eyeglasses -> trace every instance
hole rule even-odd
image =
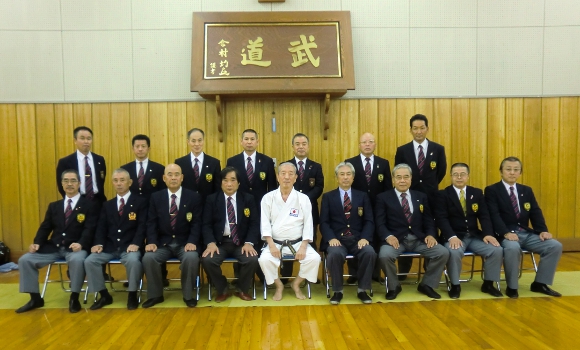
[[[361,144],[373,144],[376,142],[373,140],[366,140],[368,141],[363,141],[359,143]]]
[[[67,184],[75,184],[79,182],[78,180],[74,179],[64,179],[63,178],[62,183]]]
[[[461,173],[454,173],[453,172],[452,177],[457,178],[466,178],[468,175],[468,173],[463,172]]]

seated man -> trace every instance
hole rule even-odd
[[[317,281],[320,258],[319,254],[309,244],[313,237],[313,224],[310,200],[307,196],[295,190],[293,186],[297,178],[296,167],[291,163],[281,163],[278,169],[278,176],[279,188],[268,193],[263,198],[261,204],[261,231],[262,239],[266,241],[259,259],[259,263],[264,275],[267,284],[275,283],[276,289],[273,300],[278,301],[282,299],[284,285],[279,278],[278,271],[283,256],[292,254],[300,263],[300,269],[298,275],[291,284],[297,299],[306,299],[300,289],[300,284],[306,279],[312,283]]]
[[[503,259],[503,250],[495,237],[490,217],[482,190],[467,185],[469,178],[469,166],[464,163],[456,163],[451,166],[451,173],[452,185],[439,192],[435,200],[436,204],[434,210],[436,223],[441,232],[441,237],[450,254],[448,264],[448,274],[451,281],[451,287],[448,293],[451,298],[455,299],[460,297],[461,289],[459,279],[462,266],[462,259],[466,250],[470,250],[479,255],[484,257],[484,281],[480,291],[499,298],[504,295],[494,286],[494,282],[500,282],[500,272]],[[478,226],[478,219],[481,226],[481,231]]]
[[[338,164],[335,170],[339,188],[326,193],[322,196],[321,217],[321,223],[320,227],[322,236],[321,250],[326,250],[327,258],[327,264],[332,280],[333,297],[330,299],[330,303],[335,305],[339,304],[343,296],[343,278],[344,262],[348,254],[355,256],[358,261],[357,275],[358,285],[357,297],[365,304],[373,303],[366,290],[371,289],[371,279],[376,258],[376,254],[371,244],[374,232],[374,222],[371,203],[368,195],[364,192],[356,190],[351,187],[355,176],[355,170],[352,164],[343,162]]]
[[[252,195],[238,191],[239,184],[238,173],[234,167],[228,166],[221,171],[221,191],[210,195],[206,198],[202,228],[204,243],[208,246],[202,255],[202,264],[207,274],[217,289],[218,295],[215,299],[216,303],[223,302],[229,298],[227,279],[222,274],[221,265],[226,258],[232,257],[238,260],[240,265],[240,274],[238,279],[236,296],[243,300],[248,301],[253,299],[247,293],[252,283],[252,279],[258,266],[258,255],[254,246],[260,238],[259,215]]]
[[[113,259],[119,259],[126,269],[128,284],[128,292],[127,309],[132,310],[137,308],[139,304],[137,296],[137,292],[143,273],[140,248],[144,245],[147,213],[147,199],[131,193],[129,189],[132,183],[129,172],[124,169],[118,169],[113,172],[112,180],[116,193],[116,197],[104,203],[99,219],[92,248],[91,253],[85,261],[85,268],[87,275],[89,292],[99,292],[101,296],[89,309],[96,310],[113,303],[113,299],[106,288],[101,266]]]
[[[557,297],[562,295],[548,287],[553,281],[557,265],[562,253],[562,244],[553,238],[547,227],[541,210],[530,187],[516,183],[524,170],[521,161],[515,157],[508,157],[503,160],[500,166],[501,181],[485,188],[485,196],[495,232],[500,236],[502,246],[504,250],[504,265],[507,284],[506,295],[511,298],[518,298],[518,282],[522,248],[540,254],[540,261],[535,279],[531,286],[531,291]],[[529,227],[530,222],[533,228]]]
[[[438,288],[442,273],[449,257],[449,251],[437,243],[435,225],[429,207],[427,196],[421,192],[409,190],[412,178],[412,170],[407,164],[401,163],[393,168],[392,174],[394,189],[378,194],[375,209],[375,222],[377,227],[378,235],[383,242],[378,258],[386,277],[387,290],[386,300],[394,300],[402,290],[398,280],[395,262],[400,255],[406,251],[419,253],[429,259],[424,276],[418,287],[418,291],[433,299],[440,299],[440,295],[434,290]]]
[[[180,260],[181,282],[184,303],[189,307],[197,306],[197,300],[193,295],[193,290],[199,271],[199,256],[197,249],[200,243],[202,202],[200,195],[190,190],[181,187],[183,177],[180,166],[174,164],[170,164],[165,167],[163,178],[167,186],[167,190],[155,192],[151,196],[147,221],[147,243],[142,263],[147,280],[147,293],[148,299],[143,303],[142,308],[148,308],[164,301],[161,264],[174,257]]]
[[[44,301],[41,297],[39,292],[38,269],[54,262],[62,258],[66,259],[69,268],[72,291],[69,302],[69,312],[74,313],[79,312],[81,308],[79,298],[85,275],[84,264],[87,253],[83,248],[88,249],[93,240],[93,236],[98,217],[98,210],[92,202],[79,193],[80,177],[76,170],[70,169],[62,172],[61,181],[65,194],[64,199],[50,203],[44,219],[39,228],[34,239],[34,243],[29,246],[29,252],[22,256],[18,262],[20,273],[20,293],[30,293],[31,299],[28,303],[16,310],[17,314],[44,306]]]

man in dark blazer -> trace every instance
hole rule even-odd
[[[221,169],[220,161],[217,159],[208,155],[203,152],[204,141],[205,135],[202,129],[194,128],[188,131],[188,137],[187,141],[191,151],[188,155],[175,160],[175,163],[181,167],[184,176],[183,187],[198,193],[201,195],[203,201],[211,194],[220,190],[220,181],[219,176]]]
[[[74,129],[74,140],[77,151],[70,155],[63,158],[59,159],[56,171],[56,181],[59,192],[64,197],[66,192],[61,181],[62,172],[68,169],[76,169],[81,176],[80,193],[88,199],[96,203],[99,210],[101,205],[106,201],[104,186],[106,177],[106,166],[105,159],[101,156],[91,152],[91,148],[93,139],[93,133],[91,129],[85,126],[81,126]]]
[[[371,299],[365,291],[371,288],[371,278],[377,255],[371,244],[373,240],[374,230],[374,222],[371,203],[367,193],[352,188],[352,184],[355,177],[355,170],[351,163],[344,162],[337,165],[335,172],[339,187],[323,195],[321,209],[321,222],[320,226],[322,236],[321,249],[326,251],[327,264],[332,280],[332,286],[334,293],[330,303],[335,305],[339,304],[343,296],[343,274],[344,262],[348,254],[354,255],[359,262],[357,272],[358,285],[357,296],[364,303],[372,303]]]
[[[532,292],[542,293],[551,296],[562,296],[547,286],[552,285],[557,265],[562,253],[562,244],[554,239],[547,227],[541,210],[530,187],[516,183],[524,170],[521,161],[515,157],[506,157],[500,165],[501,181],[485,188],[485,195],[495,232],[500,237],[502,246],[504,250],[504,264],[507,284],[506,295],[511,298],[518,298],[518,283],[521,254],[521,248],[540,254],[540,261],[535,278],[530,288]]]
[[[421,192],[409,190],[412,180],[412,171],[409,165],[403,164],[398,164],[392,170],[394,189],[378,195],[375,207],[375,221],[379,237],[383,243],[378,256],[381,266],[386,276],[387,291],[386,300],[394,300],[402,290],[398,279],[395,261],[402,253],[408,251],[422,254],[429,259],[424,276],[417,290],[431,298],[439,299],[440,295],[434,290],[438,288],[442,273],[449,257],[449,251],[437,242],[437,234],[434,221],[430,211],[429,202],[426,195]]]
[[[204,210],[203,225],[202,229],[204,242],[206,248],[202,255],[202,264],[211,281],[216,287],[218,294],[214,301],[219,302],[225,301],[230,297],[227,280],[222,273],[221,265],[226,258],[231,257],[238,260],[240,268],[236,296],[245,301],[253,300],[251,296],[247,293],[252,283],[252,279],[258,266],[258,254],[253,245],[260,239],[260,218],[252,195],[238,191],[239,185],[239,175],[236,169],[232,167],[225,167],[220,174],[222,190],[207,197]]]
[[[159,191],[152,194],[150,201],[147,223],[147,243],[142,263],[147,280],[147,299],[142,306],[148,308],[164,301],[163,292],[161,264],[173,257],[180,259],[181,281],[184,302],[189,307],[197,306],[197,300],[193,296],[193,290],[199,270],[199,256],[198,251],[201,241],[201,224],[202,200],[200,195],[181,186],[183,179],[180,166],[174,164],[170,164],[165,167],[164,180],[167,186],[167,191]]]
[[[132,181],[126,169],[116,169],[112,175],[112,180],[117,196],[103,204],[90,254],[84,263],[88,281],[89,292],[99,292],[101,296],[89,309],[96,310],[113,303],[113,299],[106,288],[101,266],[114,259],[119,259],[125,267],[128,281],[128,290],[127,309],[132,310],[137,308],[139,304],[137,296],[137,292],[143,273],[140,248],[144,246],[148,205],[148,201],[144,198],[136,195],[129,191]]]
[[[130,189],[131,194],[142,197],[148,202],[152,193],[167,188],[163,180],[164,166],[156,162],[150,160],[148,157],[150,149],[150,139],[147,135],[139,134],[133,137],[132,142],[132,148],[136,158],[135,160],[124,165],[121,168],[126,170],[129,174],[132,181]]]
[[[434,209],[435,221],[441,232],[441,240],[450,253],[447,270],[451,285],[449,296],[454,299],[459,298],[461,290],[459,280],[462,267],[462,259],[467,249],[485,258],[484,263],[484,281],[480,291],[499,298],[504,295],[494,286],[494,282],[499,282],[501,266],[503,261],[503,251],[494,234],[493,227],[482,190],[467,185],[470,171],[468,165],[464,163],[456,163],[451,166],[451,173],[452,185],[439,192],[436,198]],[[478,220],[481,228],[478,227]]]
[[[60,259],[66,259],[70,270],[71,292],[69,303],[69,312],[74,313],[80,311],[79,294],[83,285],[85,276],[84,261],[92,242],[95,228],[98,218],[98,210],[94,204],[79,193],[80,177],[76,169],[67,169],[61,175],[62,186],[65,192],[64,199],[53,202],[49,204],[45,217],[38,230],[34,239],[34,243],[29,246],[29,252],[23,255],[18,262],[20,273],[20,293],[30,293],[31,300],[15,312],[20,313],[44,306],[44,300],[40,297],[38,279],[39,269]]]

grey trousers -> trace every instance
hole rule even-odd
[[[494,246],[491,244],[487,244],[477,237],[466,236],[462,240],[463,246],[456,249],[451,249],[448,242],[445,243],[445,247],[449,250],[449,259],[447,265],[447,272],[452,284],[456,285],[460,284],[459,280],[462,267],[462,259],[466,250],[471,251],[485,258],[483,267],[484,271],[484,280],[494,281],[498,282],[500,278],[501,267],[503,259],[503,248]]]
[[[133,292],[138,290],[139,282],[143,275],[143,268],[141,262],[141,255],[140,251],[127,253],[126,251],[119,251],[112,253],[107,253],[103,252],[99,253],[91,253],[86,259],[84,263],[87,276],[89,292],[97,292],[106,289],[105,282],[102,270],[102,265],[107,263],[111,260],[115,259],[119,259],[126,269],[127,279],[129,284],[128,291]]]
[[[39,274],[38,270],[43,267],[48,265],[60,259],[64,258],[67,262],[70,275],[71,285],[72,292],[80,293],[84,282],[85,273],[84,266],[84,261],[87,256],[87,252],[83,250],[76,252],[70,252],[61,247],[58,252],[50,253],[27,253],[20,257],[18,262],[20,273],[20,284],[19,291],[22,293],[39,293],[39,283],[38,278]]]
[[[377,255],[374,249],[371,245],[364,246],[362,249],[358,249],[358,241],[353,237],[340,240],[342,246],[330,246],[326,249],[327,257],[326,256],[327,265],[332,281],[332,290],[335,292],[343,292],[343,272],[346,255],[351,254],[356,257],[358,264],[356,271],[356,276],[358,280],[358,288],[367,290],[371,290],[371,279]]]

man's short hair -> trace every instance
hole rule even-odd
[[[338,176],[338,172],[340,168],[345,166],[349,167],[354,177],[355,174],[355,170],[353,165],[349,162],[340,162],[335,168],[335,176]]]
[[[520,171],[523,175],[523,165],[520,159],[514,156],[510,156],[502,160],[499,170],[502,171],[503,169],[504,163],[509,161],[510,162],[518,162],[520,165]]]
[[[451,175],[452,173],[454,168],[459,167],[465,167],[467,170],[468,175],[470,172],[469,166],[465,163],[463,163],[457,162],[459,163],[455,163],[451,166],[450,173]]]
[[[130,179],[130,175],[128,171],[127,170],[122,168],[118,168],[113,171],[113,177],[116,174],[122,174],[126,176]]]
[[[150,147],[150,139],[147,135],[141,134],[136,134],[132,139],[132,144],[134,147],[135,142],[139,140],[139,141],[143,140],[146,141],[148,147]]]
[[[187,139],[189,139],[189,137],[190,137],[192,133],[197,131],[201,133],[202,134],[202,138],[205,138],[205,134],[203,130],[199,128],[193,128],[189,130],[187,134]]]
[[[394,177],[395,176],[395,172],[400,169],[408,169],[409,172],[412,177],[412,171],[411,167],[407,164],[403,163],[401,163],[397,165],[392,169],[391,175]]]
[[[79,131],[88,131],[93,137],[93,133],[92,131],[89,127],[83,126],[79,126],[73,130],[73,135],[76,140],[77,136],[77,135]]]
[[[258,138],[258,133],[253,129],[246,129],[242,132],[241,137],[243,139],[245,133],[254,133],[256,137],[257,140]]]
[[[77,170],[73,169],[65,169],[61,174],[61,181],[63,181],[65,175],[71,173],[75,174],[76,177],[79,182],[81,181],[79,172]]]
[[[235,173],[235,177],[239,185],[240,182],[239,173],[237,169],[235,167],[231,166],[227,166],[221,170],[220,175],[220,176],[222,180],[226,178],[229,173],[233,172]]]
[[[293,163],[289,162],[284,162],[279,165],[277,169],[277,174],[279,174],[283,166],[291,166],[296,174],[297,173],[297,169],[295,165]]]
[[[428,120],[426,116],[421,114],[416,114],[410,118],[410,127],[412,127],[413,122],[419,120],[424,121],[426,127],[428,127]]]
[[[292,141],[292,146],[294,143],[295,138],[300,137],[304,137],[306,138],[308,143],[309,143],[309,140],[308,136],[302,133],[297,133],[293,136]]]

